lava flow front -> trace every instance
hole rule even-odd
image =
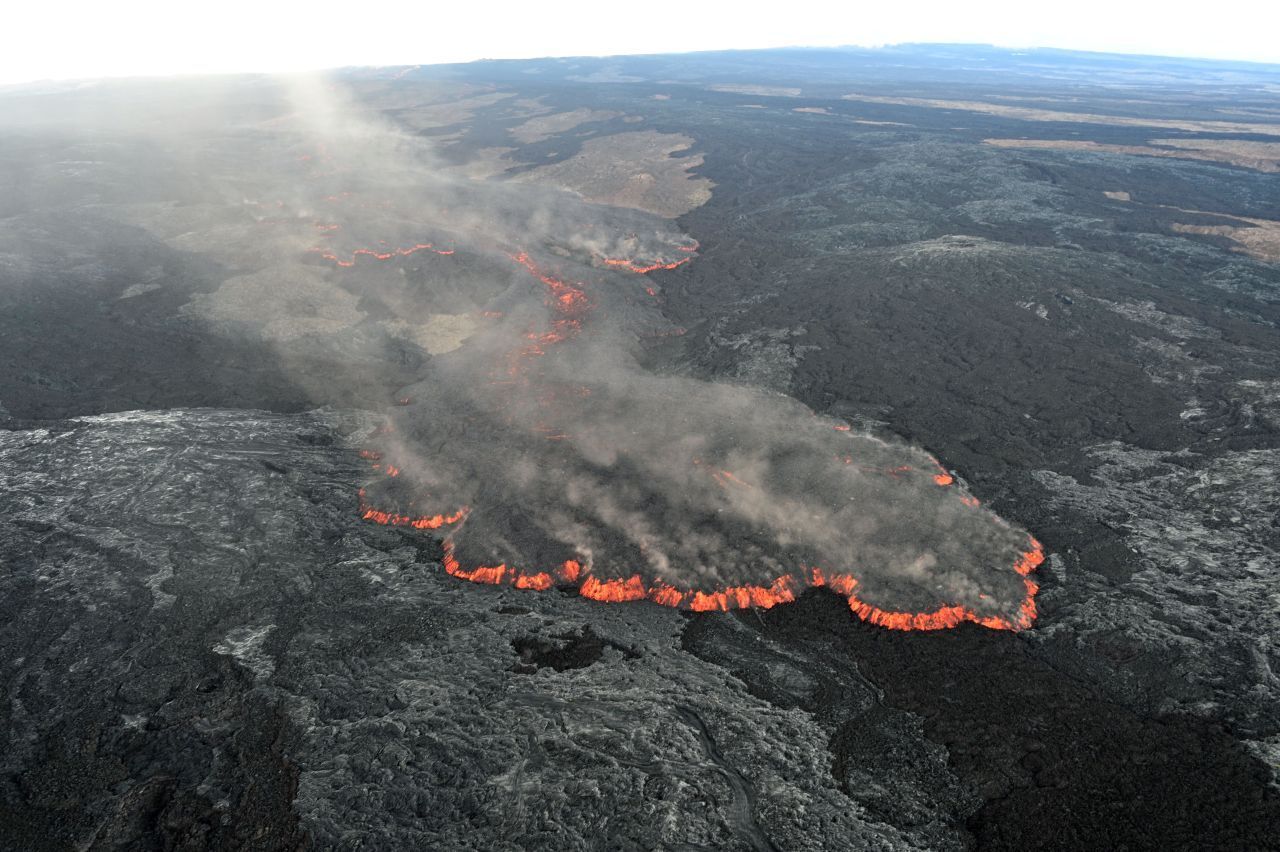
[[[675,269],[691,257],[635,262],[613,258],[580,263],[564,260],[551,272],[525,250],[507,256],[537,289],[485,317],[496,322],[490,337],[440,359],[431,378],[418,385],[381,439],[394,465],[370,458],[381,477],[360,494],[360,515],[373,523],[445,531],[443,564],[448,574],[464,580],[536,590],[570,586],[585,598],[605,602],[645,601],[696,611],[770,607],[791,601],[806,588],[821,586],[845,597],[856,617],[889,629],[932,630],[972,622],[994,629],[1026,629],[1036,617],[1034,569],[1045,559],[1040,544],[979,505],[934,458],[921,450],[855,433],[847,424],[824,420],[789,398],[752,389],[647,373],[605,331],[603,306],[632,304],[627,274]]]
[[[1040,544],[981,505],[927,451],[877,439],[813,412],[792,398],[759,389],[652,372],[641,366],[645,341],[682,334],[661,316],[653,274],[668,274],[693,262],[699,247],[662,225],[596,228],[589,239],[566,234],[537,248],[507,248],[499,215],[471,215],[481,230],[450,229],[446,249],[433,242],[350,244],[352,229],[333,221],[344,208],[369,206],[346,191],[332,196],[333,214],[312,227],[327,243],[313,250],[340,283],[371,306],[440,304],[432,318],[466,330],[466,339],[423,362],[422,380],[401,394],[365,458],[375,476],[359,494],[359,513],[368,522],[444,534],[444,569],[458,579],[532,590],[567,587],[596,602],[642,601],[697,611],[777,606],[816,586],[844,596],[856,617],[889,629],[928,630],[972,622],[994,629],[1025,629],[1036,617],[1034,570],[1045,558]],[[396,235],[440,233],[401,219]],[[474,202],[500,208],[484,197],[487,188],[471,190]],[[465,249],[465,270],[452,247]]]
[[[681,587],[661,579],[648,580],[641,574],[601,578],[591,571],[593,567],[571,558],[547,570],[525,570],[505,563],[463,567],[456,555],[452,534],[445,539],[443,565],[451,576],[477,583],[510,585],[520,589],[546,590],[554,586],[576,586],[579,595],[593,600],[612,603],[648,601],[665,606],[700,611],[767,608],[793,601],[806,587],[824,587],[846,598],[854,615],[880,627],[898,630],[934,630],[954,627],[968,621],[993,629],[1014,630],[1028,628],[1036,618],[1035,597],[1040,587],[1029,575],[1045,560],[1041,544],[1028,535],[1025,547],[1009,568],[1020,577],[1025,592],[1014,616],[983,614],[960,604],[944,605],[931,610],[913,612],[885,609],[862,600],[858,594],[859,580],[851,573],[830,571],[817,567],[781,574],[762,584],[748,584],[711,589]],[[468,514],[465,506],[450,513],[416,517],[379,511],[364,503],[365,491],[361,491],[361,517],[383,525],[403,525],[430,530],[461,523]]]

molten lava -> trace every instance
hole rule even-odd
[[[357,248],[350,253],[349,259],[343,259],[333,252],[319,247],[310,249],[311,253],[319,254],[324,260],[331,262],[339,267],[347,268],[354,267],[359,257],[367,257],[379,261],[386,261],[395,258],[408,257],[420,252],[429,251],[438,255],[447,256],[454,254],[454,249],[438,249],[429,243],[421,243],[401,248],[392,248],[386,251],[380,251],[364,248]]]
[[[647,264],[638,264],[628,259],[610,258],[604,258],[603,262],[607,265],[624,269],[631,272],[643,274],[659,270],[671,270],[689,262],[693,258],[685,258],[672,262],[655,261]]]
[[[669,607],[702,612],[755,608],[766,609],[793,601],[804,588],[826,588],[846,598],[852,612],[862,620],[887,629],[925,631],[951,628],[969,621],[991,629],[1018,630],[1029,628],[1037,616],[1035,597],[1040,587],[1030,576],[1045,559],[1042,545],[1031,536],[1011,568],[1023,578],[1025,594],[1016,619],[981,615],[961,605],[943,606],[928,612],[905,612],[882,609],[866,602],[857,595],[858,579],[851,574],[814,567],[780,575],[767,584],[749,584],[710,590],[676,586],[660,579],[648,584],[638,572],[624,578],[600,578],[593,575],[590,566],[574,559],[548,570],[527,570],[507,565],[463,567],[456,556],[451,534],[445,538],[443,564],[449,575],[476,583],[543,591],[555,585],[575,586],[579,595],[600,602],[617,603],[647,601]],[[466,506],[449,513],[415,517],[377,509],[367,504],[365,489],[359,490],[361,518],[380,524],[434,530],[463,523],[469,511]],[[709,473],[719,481],[752,487],[732,473],[708,467]]]
[[[366,501],[367,492],[363,488],[358,491],[359,501],[359,511],[361,518],[381,525],[398,526],[406,526],[422,530],[433,530],[457,523],[467,516],[469,509],[465,506],[451,513],[417,516],[413,516],[384,511],[370,506]]]
[[[614,603],[644,601],[698,612],[772,607],[793,601],[807,588],[824,588],[845,598],[854,616],[875,625],[892,630],[939,630],[970,622],[992,629],[1017,630],[1028,628],[1036,617],[1037,584],[1030,576],[1045,559],[1042,545],[1031,537],[1009,568],[1021,578],[1023,599],[1014,616],[985,615],[959,604],[943,605],[929,611],[899,611],[881,608],[862,599],[859,579],[848,571],[801,564],[764,582],[703,588],[647,578],[639,572],[615,576],[598,576],[586,556],[540,567],[493,564],[463,565],[454,538],[466,525],[470,508],[463,506],[432,514],[412,514],[372,506],[363,488],[358,494],[361,518],[379,524],[427,530],[450,529],[444,539],[443,565],[448,575],[471,582],[540,591],[556,587],[575,589],[580,596],[596,601]],[[510,253],[509,258],[541,283],[549,319],[545,325],[525,329],[490,377],[489,385],[528,386],[533,382],[532,366],[548,351],[578,336],[594,305],[583,286],[543,272],[527,252]],[[573,441],[573,422],[554,415],[569,409],[565,401],[590,395],[590,387],[570,386],[547,384],[534,399],[546,417],[526,418],[521,427],[550,441]],[[973,510],[979,502],[953,486],[956,479],[934,459],[934,471],[926,466],[861,464],[852,455],[835,454],[836,466],[902,481],[930,481]],[[740,474],[695,457],[691,462],[725,491],[725,499],[753,500],[763,489],[748,472]],[[427,243],[385,251],[358,248],[347,258],[317,249],[321,256],[340,267],[352,267],[361,256],[383,261],[424,251],[451,254]],[[639,262],[618,258],[603,258],[603,264],[639,274],[676,268],[693,260],[690,256],[676,261]],[[379,452],[366,449],[359,454],[389,478],[400,477],[401,468],[383,460]],[[851,432],[848,424],[834,424],[835,431]],[[678,248],[690,254],[698,248],[695,244]],[[500,313],[486,311],[483,316],[498,318]],[[406,397],[396,401],[405,406],[413,401]]]

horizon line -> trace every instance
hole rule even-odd
[[[1143,53],[1093,50],[1067,47],[1013,45],[978,42],[920,41],[905,41],[892,43],[825,45],[798,44],[763,47],[730,47],[680,51],[595,54],[570,54],[523,56],[482,56],[471,59],[441,62],[397,62],[382,64],[361,63],[280,69],[238,69],[141,73],[133,72],[84,76],[51,77],[47,76],[0,82],[0,91],[44,84],[82,84],[109,81],[147,81],[242,76],[280,76],[338,72],[357,69],[443,68],[502,62],[535,62],[689,56],[734,53],[762,53],[782,51],[804,51],[827,52],[852,51],[872,52],[906,48],[978,48],[1020,54],[1050,53],[1156,61],[1171,61],[1230,66],[1248,66],[1280,72],[1280,60],[1245,59],[1170,53]]]

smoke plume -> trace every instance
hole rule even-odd
[[[825,585],[846,596],[858,615],[891,627],[943,627],[969,619],[994,627],[1025,627],[1034,616],[1035,583],[1027,576],[1042,557],[1037,543],[981,506],[923,449],[858,433],[775,392],[645,369],[639,356],[655,338],[683,333],[662,315],[660,276],[697,260],[698,243],[665,219],[637,210],[601,206],[531,180],[469,180],[461,164],[411,130],[405,116],[439,115],[463,139],[476,110],[496,111],[517,125],[521,107],[505,93],[364,81],[353,97],[344,83],[301,77],[205,86],[201,119],[174,121],[176,96],[155,97],[147,121],[131,113],[174,185],[162,199],[139,197],[131,219],[174,246],[206,255],[226,269],[226,281],[183,308],[190,316],[232,334],[259,335],[306,383],[358,387],[390,351],[411,380],[366,449],[373,476],[361,493],[361,511],[370,521],[413,526],[445,536],[448,572],[467,579],[540,589],[565,583],[598,600],[644,600],[697,609],[766,606],[790,600],[806,586]],[[312,368],[319,352],[334,366],[319,376]]]

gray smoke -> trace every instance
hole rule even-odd
[[[922,449],[847,431],[788,397],[754,388],[648,371],[640,363],[647,340],[680,332],[663,316],[649,278],[604,263],[604,257],[665,264],[692,258],[695,242],[668,221],[646,213],[593,205],[570,193],[526,181],[470,180],[438,148],[389,117],[427,110],[470,121],[458,98],[502,104],[502,93],[459,92],[445,84],[422,90],[368,84],[354,98],[331,80],[300,78],[202,83],[195,92],[121,96],[133,111],[121,116],[104,109],[70,119],[103,127],[104,138],[141,127],[165,183],[140,190],[128,219],[174,246],[207,256],[224,268],[227,280],[183,309],[193,318],[231,334],[259,335],[304,384],[360,388],[394,343],[408,378],[410,404],[390,409],[394,431],[375,440],[401,474],[369,484],[369,503],[406,516],[470,511],[449,535],[463,566],[505,563],[532,572],[580,559],[596,578],[629,578],[701,591],[760,584],[814,567],[857,577],[859,598],[885,610],[926,611],[957,603],[977,613],[1015,620],[1027,590],[1013,568],[1029,537],[965,498],[960,486],[937,484],[938,464]],[[333,365],[320,376],[311,367],[320,356]]]

